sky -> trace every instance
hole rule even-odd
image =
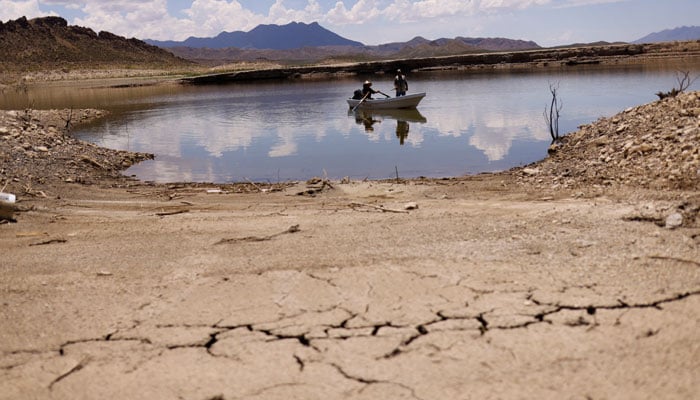
[[[72,25],[88,27],[97,32],[106,31],[129,38],[164,40],[183,40],[189,37],[212,37],[224,31],[248,31],[261,24],[286,24],[292,22],[314,22],[348,39],[371,45],[407,41],[417,36],[429,39],[464,37],[502,37],[512,39],[531,40],[544,47],[601,41],[633,41],[651,33],[683,26],[700,25],[700,1],[695,0],[338,0],[117,0],[0,0],[0,21],[5,22],[25,16],[30,19],[50,15],[63,17]]]

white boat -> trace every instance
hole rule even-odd
[[[409,109],[416,108],[422,99],[425,97],[426,93],[417,93],[398,97],[378,98],[361,100],[355,99],[347,99],[348,104],[351,109],[357,108],[366,110],[389,109]]]

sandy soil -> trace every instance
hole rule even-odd
[[[19,195],[13,223],[0,224],[0,399],[363,399],[692,399],[700,389],[700,231],[698,190],[645,189],[635,185],[567,185],[534,176],[533,170],[442,180],[292,183],[284,187],[192,185],[150,185],[113,176],[87,174],[79,181],[52,173],[37,181],[14,177],[9,186]],[[70,165],[81,171],[105,163],[95,155]],[[25,152],[35,159],[59,150],[30,147]],[[12,140],[12,131],[6,128],[5,141]]]

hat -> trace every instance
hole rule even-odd
[[[372,85],[372,83],[368,80],[367,80],[363,83],[366,85]]]
[[[401,73],[401,69],[397,69],[397,73]]]

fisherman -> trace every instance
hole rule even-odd
[[[408,90],[408,84],[405,76],[400,69],[397,69],[397,74],[394,81],[394,88],[396,91],[396,97],[403,96],[405,95],[407,90]]]
[[[371,81],[367,80],[366,80],[363,85],[362,90],[362,94],[364,99],[372,99],[372,95],[380,92],[373,89],[372,90],[372,85]]]

